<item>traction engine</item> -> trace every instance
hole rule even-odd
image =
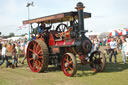
[[[103,71],[105,67],[106,61],[104,54],[100,51],[97,51],[91,52],[92,47],[92,43],[91,42],[85,35],[85,34],[87,31],[88,30],[84,30],[84,18],[88,18],[91,17],[91,13],[83,12],[84,7],[83,3],[79,2],[75,8],[77,9],[77,11],[62,13],[44,17],[34,19],[30,20],[23,21],[23,24],[27,24],[38,23],[44,22],[46,24],[53,23],[51,24],[61,22],[58,26],[57,24],[57,26],[55,30],[51,29],[47,29],[41,34],[37,37],[36,35],[36,40],[32,40],[29,44],[27,50],[27,61],[30,68],[33,72],[43,72],[47,70],[49,64],[50,65],[56,65],[57,67],[61,67],[65,75],[70,77],[75,75],[77,71],[77,67],[80,62],[81,65],[91,64],[90,65],[94,72],[99,72]],[[62,22],[69,21],[70,25],[71,26],[68,26]],[[79,62],[77,61],[78,58],[81,61]]]

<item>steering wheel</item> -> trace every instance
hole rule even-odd
[[[66,24],[60,24],[56,27],[56,31],[59,32],[63,32],[67,31],[68,27]]]

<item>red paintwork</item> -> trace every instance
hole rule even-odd
[[[70,27],[65,33],[65,37],[66,39],[70,39],[70,33],[72,29],[72,27]]]
[[[69,40],[56,41],[55,46],[62,46],[67,45],[65,46],[69,45],[73,45],[75,40],[73,39],[69,41]]]
[[[85,56],[83,55],[79,55],[79,59],[81,60],[85,60]]]
[[[70,40],[66,40],[69,39],[70,39],[70,33],[72,29],[72,27],[70,27],[66,32],[62,32],[58,34],[55,34],[56,37],[60,36],[58,37],[62,38],[62,36],[65,36],[64,40],[57,41],[55,42],[54,38],[52,33],[50,33],[49,46],[60,46],[69,45],[73,45],[74,43],[74,39]],[[51,32],[52,32],[52,31],[51,30]],[[54,31],[53,30],[53,32],[54,32]]]
[[[53,34],[50,34],[49,45],[50,46],[54,46],[55,44],[54,37],[53,39]]]
[[[64,45],[64,42],[66,41],[62,40],[61,41],[57,41],[55,42],[55,46],[60,46]]]
[[[66,32],[65,35],[65,36],[68,40],[70,37],[70,32]]]

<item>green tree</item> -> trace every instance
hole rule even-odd
[[[11,32],[10,34],[9,32],[9,37],[14,37],[15,35],[15,34]]]

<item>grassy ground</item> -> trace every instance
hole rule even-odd
[[[111,63],[107,63],[106,69],[101,73],[94,73],[89,66],[90,65],[82,66],[78,66],[78,70],[76,75],[73,77],[67,77],[63,74],[64,73],[57,68],[55,67],[50,67],[48,68],[48,72],[44,73],[35,73],[31,72],[31,71],[28,66],[26,62],[25,65],[19,64],[19,67],[14,69],[9,68],[5,68],[5,63],[1,66],[0,67],[0,85],[128,85],[128,62],[127,60],[127,64],[122,64],[122,59],[121,54],[117,54],[118,62],[117,64]],[[22,61],[22,58],[21,59]]]

